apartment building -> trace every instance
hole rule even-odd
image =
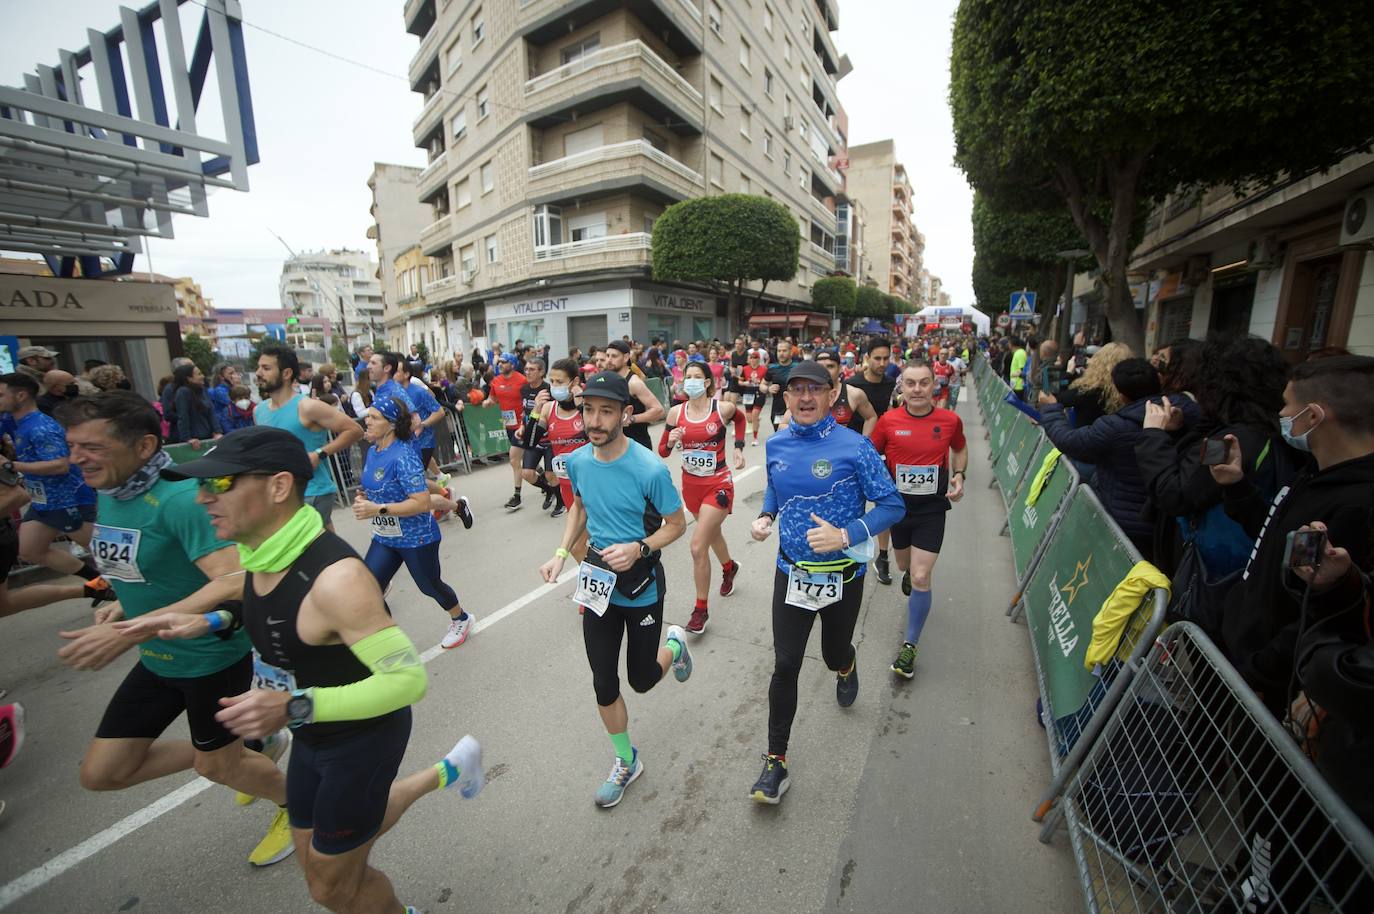
[[[395,263],[407,250],[417,247],[420,234],[432,220],[431,208],[418,200],[416,190],[420,168],[387,163],[375,163],[367,182],[372,198],[370,210],[373,222],[366,235],[376,243],[377,269],[376,277],[380,283],[386,332],[393,345],[405,347],[419,338],[409,338],[403,308],[408,305],[414,307],[423,288],[418,271],[410,277],[409,289],[404,289]],[[407,267],[425,266],[426,281],[428,277],[428,264],[407,264]]]
[[[1272,187],[1238,196],[1229,186],[1173,194],[1147,216],[1144,235],[1131,260],[1131,272],[1142,277],[1137,300],[1145,307],[1146,347],[1152,349],[1180,337],[1204,338],[1211,332],[1248,332],[1270,340],[1294,364],[1325,347],[1343,347],[1360,354],[1374,354],[1374,217],[1374,154],[1351,154],[1327,172],[1294,175]],[[1094,289],[1079,296],[1072,325],[1084,322],[1093,336],[1106,329],[1100,310],[1100,292]]]
[[[837,244],[846,264],[855,256],[852,210],[842,237],[836,208],[844,193],[843,161],[847,128],[835,84],[850,68],[832,44],[839,17],[834,0],[464,0],[409,0],[404,8],[405,28],[422,39],[410,68],[411,87],[425,98],[412,135],[430,161],[418,177],[417,196],[432,209],[432,220],[419,236],[420,252],[438,262],[441,278],[425,287],[426,303],[406,320],[436,319],[439,339],[546,342],[558,353],[622,337],[677,339],[727,337],[737,328],[724,300],[708,288],[651,281],[651,231],[666,206],[691,197],[729,192],[768,195],[795,214],[802,239],[801,268],[792,282],[769,284],[765,301],[794,304],[808,303],[811,282],[838,270]]]
[[[280,304],[286,313],[301,317],[346,322],[348,341],[376,338],[384,326],[383,297],[378,265],[365,251],[345,249],[301,253],[285,261],[279,281]]]
[[[850,198],[859,201],[868,215],[868,231],[872,270],[871,277],[884,292],[906,298],[914,304],[918,303],[917,281],[923,266],[924,238],[916,229],[913,220],[912,187],[904,167],[897,159],[893,140],[882,141],[849,147],[848,192]],[[877,254],[883,245],[889,249],[885,259]],[[880,244],[880,239],[888,239],[890,243]]]

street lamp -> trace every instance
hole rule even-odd
[[[1064,298],[1064,307],[1058,327],[1059,350],[1067,356],[1071,342],[1071,337],[1069,330],[1073,300],[1073,290],[1075,282],[1075,262],[1083,257],[1088,256],[1091,252],[1085,249],[1073,249],[1056,252],[1055,256],[1065,260],[1067,269],[1067,282]]]

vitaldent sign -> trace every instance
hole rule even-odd
[[[40,277],[17,274],[0,274],[0,317],[12,320],[50,320],[80,322],[173,322],[179,320],[173,288],[168,284]]]
[[[658,310],[680,311],[715,314],[715,299],[693,294],[685,294],[671,290],[635,289],[634,303],[636,307]]]
[[[494,320],[515,319],[558,315],[563,314],[623,310],[630,302],[628,290],[618,289],[583,293],[526,298],[490,303],[486,306],[486,317],[488,321]]]

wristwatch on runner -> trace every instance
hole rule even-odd
[[[951,472],[951,476],[956,474],[961,476],[967,479],[967,475],[965,470],[959,469]]]
[[[651,549],[644,540],[638,541],[640,557],[644,559],[648,558],[653,553]]]
[[[379,506],[379,514],[384,516],[389,514],[389,510],[387,505],[384,504]]]
[[[295,728],[313,721],[313,700],[308,691],[298,689],[293,692],[286,705],[288,720],[288,727]]]

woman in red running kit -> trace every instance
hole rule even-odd
[[[537,441],[542,439],[549,445],[553,468],[549,481],[558,484],[560,502],[551,516],[561,516],[573,500],[571,485],[566,469],[566,456],[588,442],[581,412],[577,402],[582,393],[581,378],[576,361],[572,359],[563,359],[554,363],[549,372],[551,398],[542,408],[538,423]],[[571,550],[579,563],[585,556],[587,539],[585,534]]]
[[[726,460],[726,424],[734,423],[735,454],[733,463],[735,470],[744,468],[744,415],[735,404],[714,399],[715,383],[708,365],[691,361],[684,367],[682,384],[687,401],[670,409],[659,447],[659,454],[666,458],[676,446],[682,449],[682,487],[684,506],[698,521],[690,542],[696,590],[696,603],[686,629],[691,634],[703,633],[708,619],[707,598],[711,575],[709,553],[713,550],[721,563],[723,575],[720,594],[727,597],[732,591],[739,564],[731,559],[721,528],[725,518],[731,512],[734,496],[733,476]]]
[[[747,413],[749,426],[752,433],[753,446],[758,446],[758,429],[762,410],[767,400],[766,382],[767,364],[761,354],[762,350],[750,349],[747,363],[740,371],[739,385],[742,389],[741,406]]]

